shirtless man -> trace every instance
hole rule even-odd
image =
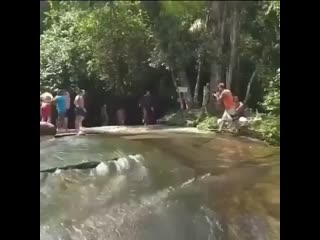
[[[229,127],[230,126],[234,126],[236,131],[238,131],[238,121],[233,121],[233,118],[235,115],[236,114],[235,105],[232,94],[230,90],[225,88],[225,85],[222,83],[221,82],[218,86],[218,92],[213,94],[213,96],[215,96],[218,101],[222,101],[224,106],[225,110],[222,117],[222,121],[219,123],[219,127],[218,131],[221,132],[223,127],[225,124],[226,123],[230,123]]]
[[[75,129],[79,129],[78,130],[82,128],[82,122],[84,119],[86,114],[86,110],[84,107],[84,96],[85,92],[84,90],[80,90],[78,94],[75,98],[74,102],[75,106]]]

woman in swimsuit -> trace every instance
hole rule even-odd
[[[52,110],[50,100],[51,102],[51,100],[50,96],[46,96],[46,97],[43,101],[41,105],[41,114],[42,118],[41,120],[42,122],[46,122],[51,123],[51,116]]]

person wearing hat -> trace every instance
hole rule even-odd
[[[41,114],[41,122],[46,122],[51,123],[52,108],[51,107],[51,101],[53,97],[50,93],[47,92],[41,95],[40,94]]]

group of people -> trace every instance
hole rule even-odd
[[[51,123],[52,121],[52,116],[54,108],[53,109],[54,104],[57,114],[57,119],[56,121],[57,131],[64,131],[68,129],[68,120],[71,114],[71,110],[70,106],[71,100],[69,92],[65,90],[59,90],[54,98],[50,93],[45,93],[40,96],[40,109],[41,121]],[[86,110],[84,104],[84,100],[85,90],[79,90],[74,100],[75,110],[74,108],[75,120],[75,129],[80,130],[82,127],[82,123],[86,115]]]
[[[223,104],[224,108],[225,109],[221,119],[218,120],[218,131],[221,132],[226,124],[232,131],[238,132],[241,124],[246,124],[247,120],[244,116],[245,108],[244,103],[240,102],[238,96],[233,96],[232,92],[228,89],[227,89],[223,83],[218,84],[218,91],[213,93],[212,96],[215,97],[218,102]],[[207,105],[209,101],[210,95],[209,85],[208,82],[204,88],[203,99],[203,106],[207,112]]]
[[[206,111],[211,96],[215,97],[218,102],[223,104],[224,108],[225,109],[221,119],[218,120],[218,131],[221,132],[226,125],[233,130],[237,132],[242,124],[247,122],[247,120],[244,116],[245,109],[244,105],[237,96],[233,96],[232,92],[222,83],[218,84],[218,91],[210,95],[209,82],[204,86],[203,95],[203,106]],[[41,121],[52,123],[52,115],[54,108],[51,106],[55,106],[57,113],[56,127],[58,131],[63,131],[68,129],[68,120],[71,114],[70,104],[71,100],[69,92],[65,90],[59,90],[54,98],[50,93],[41,94],[40,99],[40,107]],[[139,106],[142,110],[143,114],[143,121],[144,125],[148,125],[154,123],[154,105],[150,91],[147,91],[144,96],[140,99]],[[82,123],[86,115],[84,100],[85,90],[79,90],[74,100],[75,129],[79,130],[83,127]],[[103,104],[100,115],[103,126],[108,125],[107,105]],[[117,110],[117,112],[119,123],[124,126],[125,116],[124,109]]]
[[[68,120],[72,114],[70,106],[71,104],[71,100],[69,92],[65,90],[59,90],[54,98],[49,92],[40,95],[40,114],[41,122],[53,123],[52,115],[53,117],[53,111],[56,111],[57,115],[56,122],[57,131],[62,132],[68,130]],[[145,95],[141,98],[139,102],[139,106],[143,113],[142,117],[144,125],[154,124],[154,109],[155,111],[153,100],[150,91],[146,91]],[[84,90],[79,90],[77,95],[74,100],[75,129],[79,130],[83,127],[82,123],[86,116],[85,102],[84,98],[85,92]],[[103,104],[100,111],[100,115],[101,125],[105,126],[109,124],[109,118],[107,112],[107,105]],[[126,116],[123,108],[119,108],[116,112],[118,123],[121,125],[125,125]]]

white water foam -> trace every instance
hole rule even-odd
[[[203,175],[198,178],[195,178],[195,177],[188,180],[180,185],[181,188],[183,188],[192,183],[198,179],[199,180],[201,180],[211,175],[212,174],[208,173],[204,175]]]
[[[104,176],[108,174],[109,170],[108,166],[104,163],[102,161],[96,168],[96,174],[99,176]]]
[[[125,170],[128,170],[130,168],[130,164],[129,163],[128,158],[123,157],[119,158],[116,162],[116,163],[119,167],[119,171],[120,173]]]
[[[180,187],[183,188],[191,183],[195,181],[195,178],[192,178],[186,181],[187,182],[182,183]]]
[[[128,157],[133,160],[137,163],[142,163],[144,160],[143,156],[139,154],[135,154],[137,155],[129,155]]]
[[[144,160],[142,156],[138,154],[139,155],[130,155],[127,157],[120,157],[116,160],[105,163],[101,162],[96,168],[95,170],[95,174],[99,176],[105,176],[112,172],[112,169],[116,169],[115,170],[117,174],[122,174],[127,171],[131,169],[135,166],[137,165],[144,166],[140,163]]]

